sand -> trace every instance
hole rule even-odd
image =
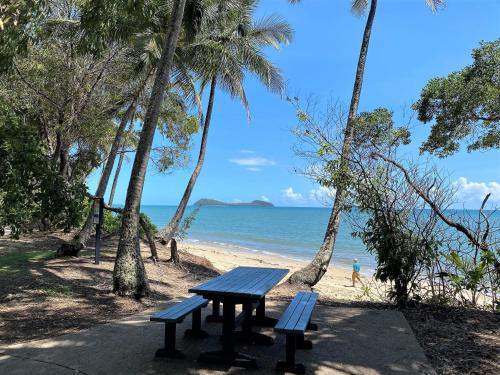
[[[288,276],[295,271],[307,264],[307,262],[292,259],[274,254],[270,255],[257,251],[245,250],[241,248],[203,243],[182,242],[179,247],[182,250],[194,255],[206,258],[218,269],[225,272],[239,266],[248,266],[275,267],[286,268],[290,270]],[[367,301],[380,301],[385,289],[382,284],[375,282],[372,277],[362,273],[361,277],[367,288],[363,288],[359,282],[353,288],[351,277],[352,271],[346,268],[336,267],[333,261],[324,277],[320,281],[313,289],[321,294],[322,298],[331,299]],[[281,282],[286,282],[286,278]]]

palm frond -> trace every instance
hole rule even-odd
[[[368,6],[368,0],[352,0],[351,9],[354,13],[359,15],[364,13],[366,10]]]
[[[426,3],[429,8],[434,12],[437,12],[439,8],[440,8],[445,5],[445,0],[426,0]]]
[[[271,15],[260,20],[254,23],[248,33],[250,37],[260,44],[273,46],[274,48],[278,48],[282,44],[289,44],[292,40],[294,31],[290,24],[285,21],[280,17],[276,15]]]

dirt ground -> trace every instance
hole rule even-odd
[[[140,301],[117,297],[111,293],[113,264],[117,245],[117,238],[105,238],[103,246],[101,262],[98,266],[93,263],[93,250],[82,251],[80,258],[46,259],[20,261],[14,269],[3,268],[4,272],[0,272],[0,343],[5,344],[55,336],[111,321],[136,313],[174,298],[186,295],[189,287],[220,273],[207,259],[187,253],[181,253],[182,263],[180,267],[163,261],[156,264],[147,259],[148,247],[142,249],[151,288],[151,296]],[[428,306],[403,311],[431,363],[439,374],[500,374],[500,314],[469,309]],[[28,253],[43,250],[55,250],[69,236],[61,234],[42,235],[38,233],[16,241],[0,236],[0,257],[24,252]],[[336,306],[362,306],[391,309],[391,305],[339,300],[322,294],[321,304]],[[285,283],[274,289],[269,295],[270,299],[282,300],[291,298],[296,291]],[[159,246],[160,257],[165,260],[169,257],[167,249]]]

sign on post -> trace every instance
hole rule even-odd
[[[100,240],[101,234],[101,225],[103,224],[104,216],[104,199],[100,197],[94,197],[93,219],[93,223],[96,225],[95,248],[95,264],[99,264],[101,239]]]

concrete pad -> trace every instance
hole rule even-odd
[[[274,367],[277,360],[284,359],[285,344],[283,335],[276,335],[269,327],[259,330],[276,338],[275,344],[271,347],[248,345],[237,346],[237,350],[256,356],[259,370],[252,370],[203,364],[196,361],[200,352],[219,349],[221,325],[216,323],[203,323],[203,328],[209,332],[210,337],[200,340],[185,338],[182,333],[190,326],[192,320],[188,317],[177,328],[178,348],[184,352],[187,358],[174,360],[154,357],[155,351],[163,345],[164,324],[149,322],[150,311],[109,324],[99,325],[87,330],[47,339],[0,347],[0,374],[20,375],[25,374],[45,374],[58,375],[81,374],[91,375],[108,374],[237,374],[242,373],[275,374]],[[313,341],[313,350],[297,350],[297,362],[304,363],[309,374],[361,374],[365,375],[394,374],[421,374],[435,375],[407,322],[400,312],[394,311],[317,306],[312,320],[320,326],[318,332],[308,332],[305,336]],[[278,317],[287,304],[268,301],[267,308],[270,316]],[[204,309],[205,316],[211,309]]]

